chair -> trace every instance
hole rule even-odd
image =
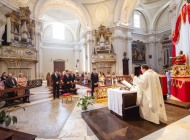
[[[66,103],[67,103],[69,98],[70,98],[72,102],[72,94],[70,93],[66,93],[61,95],[62,99],[62,104],[63,102],[64,97],[66,99]]]

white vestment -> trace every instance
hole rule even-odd
[[[159,121],[167,121],[167,119],[164,102],[163,100],[163,96],[160,83],[159,77],[157,73],[150,69],[146,71],[140,77],[136,77],[136,75],[133,80],[133,84],[137,86],[138,89],[137,94],[137,103],[139,106],[140,110],[140,114],[143,119],[144,117],[144,119],[152,122],[158,124],[161,122]]]

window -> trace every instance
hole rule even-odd
[[[53,39],[61,40],[65,40],[65,28],[63,24],[61,23],[54,23],[53,26]]]
[[[139,28],[140,28],[140,15],[136,14],[134,14],[134,18],[133,21],[134,19],[133,23],[134,21],[134,27]]]

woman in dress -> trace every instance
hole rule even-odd
[[[105,77],[103,73],[101,72],[100,71],[99,78],[99,86],[105,86]]]
[[[18,78],[17,81],[18,85],[24,87],[28,86],[27,85],[27,81],[26,76],[25,78],[23,73],[20,73]],[[24,96],[23,101],[30,103],[29,98],[29,96],[25,97]],[[26,89],[25,92],[25,94],[30,94],[30,90],[28,89]]]

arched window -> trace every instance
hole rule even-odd
[[[53,33],[52,38],[58,40],[65,40],[65,28],[63,24],[61,23],[53,23]]]
[[[140,28],[140,15],[136,13],[134,13],[133,19],[134,27],[139,28]]]

